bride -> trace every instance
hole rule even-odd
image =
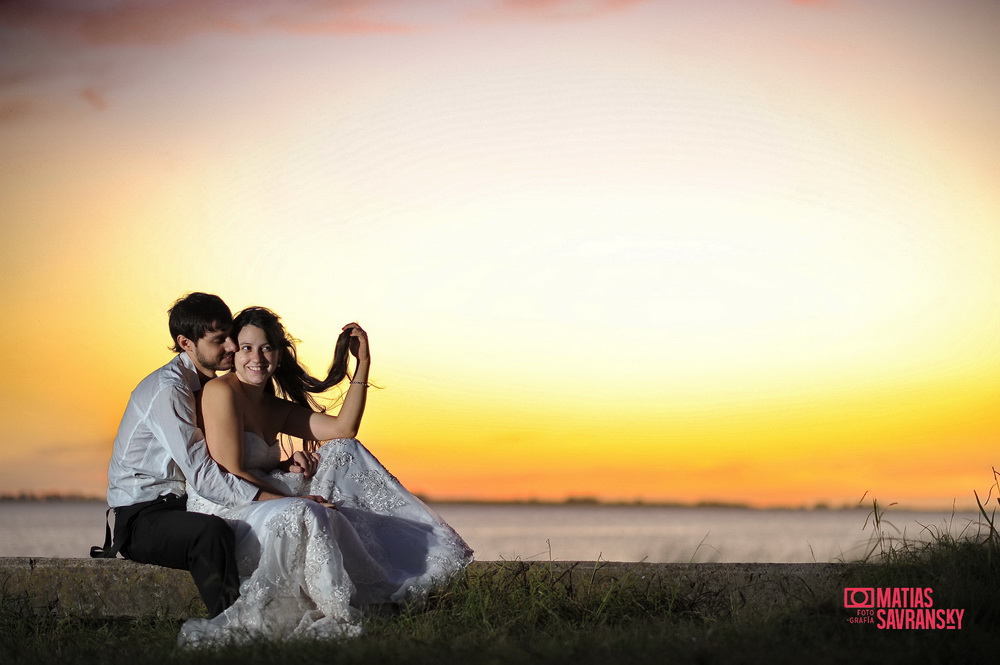
[[[237,343],[233,371],[205,384],[200,407],[209,453],[223,468],[259,487],[263,499],[230,509],[206,500],[188,487],[188,510],[219,515],[235,527],[242,596],[228,609],[213,619],[189,619],[182,627],[179,639],[181,645],[200,646],[264,639],[348,637],[361,634],[360,608],[372,604],[417,601],[468,564],[473,553],[459,535],[413,494],[407,491],[355,437],[365,406],[370,357],[367,335],[355,322],[343,328],[329,374],[323,382],[309,375],[297,361],[295,348],[276,314],[265,308],[251,306],[235,316],[231,336]],[[356,358],[356,368],[338,415],[325,414],[312,397],[338,384],[347,376],[348,352]],[[279,432],[303,439],[306,450],[280,463]]]

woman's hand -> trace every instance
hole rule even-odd
[[[364,363],[370,363],[370,352],[367,334],[355,321],[344,326],[341,330],[350,331],[351,337],[349,348],[350,352],[357,360],[359,364]]]
[[[308,478],[314,475],[318,464],[320,460],[319,454],[315,452],[310,453],[306,453],[302,451],[295,451],[287,461],[287,471],[295,473],[302,473],[304,477]]]

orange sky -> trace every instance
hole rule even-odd
[[[998,4],[989,2],[659,2],[636,0],[263,2],[14,1],[0,5],[0,207],[4,374],[0,389],[0,493],[62,491],[102,494],[111,442],[129,392],[142,377],[169,359],[165,310],[190,289],[219,293],[234,309],[257,303],[280,312],[312,369],[323,370],[341,324],[359,319],[371,333],[379,391],[371,396],[361,438],[411,489],[434,497],[742,501],[758,505],[845,504],[869,495],[914,506],[967,505],[990,486],[1000,425],[1000,214]]]

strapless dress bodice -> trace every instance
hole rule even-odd
[[[257,475],[263,476],[275,469],[280,461],[281,450],[277,442],[269,444],[260,436],[252,432],[244,432],[243,467]]]

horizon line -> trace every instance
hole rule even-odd
[[[416,497],[428,504],[440,505],[579,506],[606,507],[655,507],[705,509],[715,508],[749,510],[841,511],[873,510],[872,503],[842,503],[834,506],[830,502],[820,501],[809,504],[756,505],[749,501],[699,500],[695,501],[649,500],[639,498],[630,500],[615,500],[586,496],[570,496],[560,499],[516,498],[509,499],[459,498],[436,498],[415,492]],[[0,502],[53,502],[66,501],[107,502],[104,496],[74,492],[42,492],[22,491],[15,493],[0,493]],[[940,506],[909,507],[899,501],[881,506],[880,510],[923,512],[977,512],[978,508],[972,505],[967,506],[954,503],[948,507]]]

